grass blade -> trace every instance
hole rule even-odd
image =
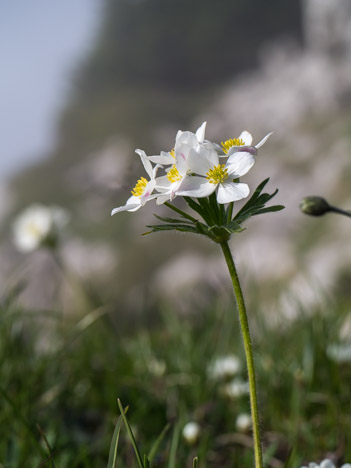
[[[48,459],[46,460],[50,460],[50,464],[51,468],[55,468],[55,466],[53,458],[53,453],[51,447],[45,434],[39,424],[37,424],[37,427],[40,434],[43,439],[45,445],[48,451]]]
[[[155,456],[160,445],[169,429],[171,425],[168,423],[164,428],[154,443],[148,455],[148,456],[150,463],[151,463],[154,457]]]
[[[109,456],[107,467],[108,468],[115,468],[116,464],[117,455],[117,451],[119,439],[120,430],[123,422],[123,420],[122,416],[119,416],[116,423],[113,435],[111,442]],[[126,414],[128,410],[128,406],[124,411],[125,415]]]
[[[169,460],[168,464],[168,468],[176,468],[176,456],[180,435],[180,426],[179,422],[175,425],[172,438],[171,443]]]
[[[127,431],[133,447],[138,463],[138,464],[140,468],[144,468],[144,465],[138,448],[132,431],[130,426],[128,422],[124,410],[123,412],[123,407],[121,403],[120,399],[117,399],[118,405],[125,424]]]
[[[195,457],[193,460],[193,468],[198,468],[199,464],[198,466],[198,457]]]

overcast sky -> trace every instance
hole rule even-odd
[[[46,153],[54,143],[55,135],[55,117],[65,101],[65,97],[70,87],[70,79],[74,70],[91,46],[99,23],[99,9],[104,2],[100,0],[0,0],[0,61],[1,65],[0,78],[0,180]]]

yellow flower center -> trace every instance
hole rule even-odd
[[[143,194],[148,182],[144,177],[141,177],[137,182],[135,186],[131,192],[133,196],[138,197],[142,196],[142,194]]]
[[[235,139],[230,139],[224,142],[221,142],[221,145],[223,150],[225,154],[227,154],[230,148],[234,146],[244,146],[245,144],[245,142],[240,138],[233,138]]]
[[[174,164],[167,174],[167,176],[168,180],[172,183],[176,182],[182,179],[182,178],[175,164]]]
[[[220,164],[209,170],[206,174],[206,178],[208,179],[210,183],[217,184],[224,182],[228,177],[228,169],[224,167],[226,166],[224,164],[222,165]]]

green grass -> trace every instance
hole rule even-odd
[[[242,344],[235,310],[230,298],[188,317],[180,317],[167,305],[160,305],[155,314],[161,317],[159,322],[149,327],[144,326],[135,331],[121,331],[107,311],[95,312],[85,321],[64,320],[55,312],[31,313],[18,307],[15,299],[3,302],[0,313],[0,388],[1,394],[0,417],[0,464],[1,468],[30,467],[107,467],[111,442],[119,413],[117,398],[129,408],[127,417],[136,439],[141,456],[148,454],[166,426],[171,425],[160,440],[151,467],[192,467],[194,457],[199,456],[199,467],[253,467],[253,459],[250,435],[238,433],[235,427],[236,415],[249,411],[248,395],[229,400],[221,391],[222,382],[215,382],[206,375],[209,364],[215,357],[235,353],[243,360]],[[316,310],[311,318],[304,317],[275,329],[270,329],[257,310],[249,311],[252,324],[260,332],[254,338],[262,425],[267,466],[280,467],[299,467],[302,461],[322,460],[330,452],[340,461],[351,461],[351,429],[350,404],[351,363],[338,364],[332,361],[326,352],[328,344],[337,342],[345,307],[341,304],[326,304],[324,311]],[[117,455],[117,467],[138,467],[126,428],[121,424]],[[183,426],[188,420],[200,423],[201,433],[198,443],[192,446],[187,445],[180,434]],[[244,368],[240,375],[246,379]]]

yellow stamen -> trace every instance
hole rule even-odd
[[[137,182],[135,186],[131,192],[133,196],[138,197],[142,196],[148,183],[147,179],[146,179],[143,177],[141,177]]]
[[[172,157],[175,158],[175,149],[174,148],[169,151],[171,152],[169,152]]]
[[[179,181],[183,178],[182,177],[179,172],[175,164],[174,164],[167,174],[167,177],[169,181],[173,183],[174,182]]]
[[[221,142],[221,145],[223,150],[226,155],[232,146],[244,146],[245,144],[245,142],[240,138],[233,138],[235,139],[230,139],[224,142]]]
[[[228,177],[228,169],[224,167],[226,166],[224,164],[222,165],[220,164],[209,170],[206,174],[206,176],[210,183],[217,184],[224,182]]]

